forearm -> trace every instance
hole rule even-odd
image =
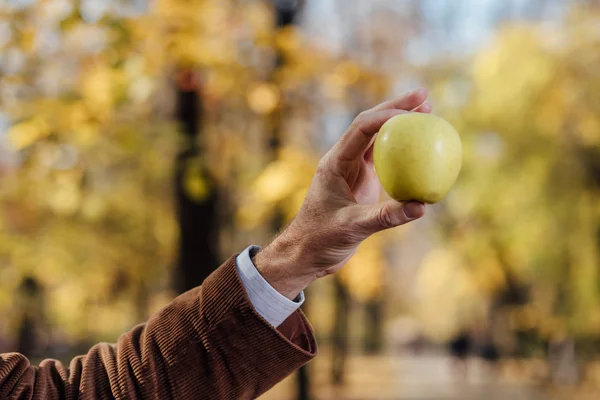
[[[277,331],[258,315],[250,303],[231,259],[208,278],[203,286],[183,294],[144,324],[121,336],[116,345],[98,344],[85,355],[72,361],[70,371],[55,361],[43,361],[37,372],[22,355],[0,355],[0,399],[18,394],[17,398],[33,399],[88,398],[159,398],[164,399],[223,398],[250,399],[258,396],[313,357],[316,352],[316,344],[310,327],[300,312],[294,313]]]

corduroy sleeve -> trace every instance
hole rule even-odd
[[[120,337],[116,344],[97,343],[86,355],[72,359],[69,370],[56,360],[46,360],[34,368],[24,356],[14,353],[0,354],[0,399],[251,399],[256,398],[316,355],[317,347],[312,329],[301,311],[295,312],[276,330],[253,309],[237,273],[233,257],[208,278],[202,286],[181,295],[146,323],[138,326]]]

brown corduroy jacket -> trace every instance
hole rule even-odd
[[[27,358],[17,353],[0,354],[0,399],[173,399],[254,399],[315,356],[317,347],[312,329],[301,311],[294,312],[278,329],[274,328],[254,310],[240,281],[233,256],[206,280],[203,285],[180,296],[147,322],[122,335],[116,344],[99,343],[86,354],[73,359],[68,369],[56,360],[45,360],[37,367],[31,366]]]

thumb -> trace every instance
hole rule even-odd
[[[374,205],[364,205],[358,206],[361,217],[357,221],[358,225],[365,230],[368,235],[387,229],[402,225],[422,217],[425,213],[425,205],[419,202],[414,201],[406,202],[400,202],[393,200],[389,200],[380,204]]]

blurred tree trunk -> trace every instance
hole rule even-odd
[[[333,332],[332,374],[332,381],[336,386],[344,383],[345,362],[348,351],[348,332],[349,322],[350,296],[347,288],[341,280],[338,274],[334,277],[335,297],[335,316]]]
[[[34,277],[25,277],[19,288],[17,303],[19,308],[20,318],[19,324],[17,330],[17,352],[26,356],[31,357],[36,355],[38,348],[38,340],[37,331],[44,320],[43,303],[44,305],[42,288]]]
[[[201,123],[203,115],[197,78],[192,71],[185,70],[180,72],[177,80],[177,118],[180,124],[184,139],[182,148],[176,160],[175,183],[178,222],[180,238],[178,259],[176,273],[176,290],[181,293],[198,286],[219,266],[218,251],[218,243],[219,227],[217,217],[217,209],[218,193],[217,186],[202,156]],[[194,195],[190,192],[188,184],[190,177],[201,180],[207,192]]]
[[[365,305],[365,325],[364,348],[366,353],[371,354],[377,353],[381,351],[383,343],[383,321],[384,307],[383,296],[378,296],[368,301]]]

